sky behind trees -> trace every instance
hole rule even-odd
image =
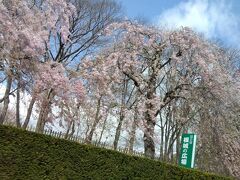
[[[240,48],[239,42],[240,40],[240,10],[240,0],[150,0],[118,0],[122,5],[125,12],[129,18],[141,17],[156,25],[160,26],[173,28],[174,27],[188,26],[199,32],[212,39],[218,40],[225,45],[235,48]]]

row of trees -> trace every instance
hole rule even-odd
[[[231,175],[239,176],[240,158],[238,152],[240,151],[239,132],[239,71],[236,65],[238,58],[236,51],[226,49],[206,39],[188,28],[173,30],[160,29],[120,19],[120,6],[112,0],[34,0],[21,0],[2,1],[0,3],[0,72],[1,82],[4,92],[0,100],[1,105],[0,120],[1,124],[13,118],[17,127],[25,128],[34,122],[33,112],[37,114],[36,131],[40,133],[46,128],[62,127],[66,138],[74,134],[83,137],[89,143],[93,141],[111,143],[116,150],[120,146],[126,146],[131,152],[135,149],[144,149],[145,155],[153,159],[157,154],[161,160],[176,163],[179,157],[180,137],[183,131],[188,130],[195,131],[198,135],[197,166],[202,169]],[[20,111],[21,99],[24,93],[30,98],[28,103],[27,114],[22,115]],[[10,96],[14,97],[15,108],[13,112],[9,107]]]

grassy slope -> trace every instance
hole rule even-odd
[[[51,137],[46,135],[42,135],[4,126],[0,126],[0,179],[71,179],[154,179],[228,179],[226,178],[194,170],[190,170],[170,165],[144,158],[130,156],[117,152],[86,145],[82,145],[77,143]]]

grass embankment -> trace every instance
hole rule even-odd
[[[194,170],[191,170],[163,163],[145,158],[130,156],[114,151],[95,147],[88,145],[83,145],[73,142],[48,136],[25,131],[11,127],[4,126],[0,126],[0,180],[11,179],[11,180],[18,179],[30,180],[31,179],[58,179],[62,180],[67,179],[133,179],[186,179],[229,179],[223,177]]]

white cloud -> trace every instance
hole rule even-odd
[[[170,9],[165,10],[157,19],[157,24],[160,26],[172,28],[177,28],[182,26],[186,26],[190,27],[199,32],[204,34],[209,38],[215,38],[220,39],[227,43],[228,45],[237,46],[240,48],[239,41],[240,43],[240,17],[233,13],[233,8],[230,0],[190,0],[186,1],[183,1],[174,7]]]

